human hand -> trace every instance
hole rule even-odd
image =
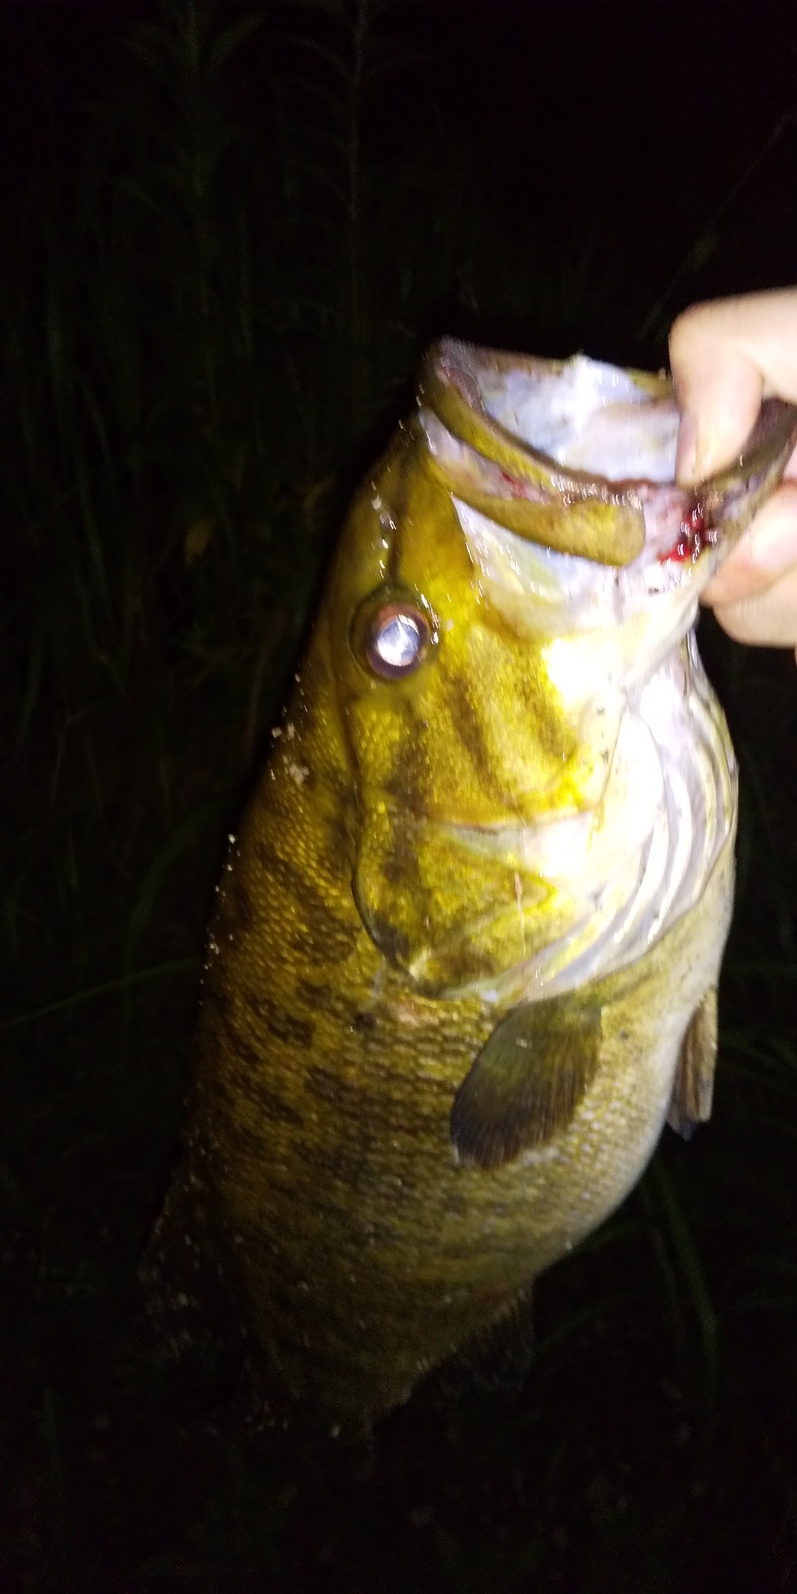
[[[675,320],[670,333],[670,364],[682,414],[676,473],[682,485],[694,485],[729,464],[740,451],[755,422],[763,395],[775,394],[797,404],[797,288],[708,302],[691,307]],[[713,607],[722,626],[737,640],[760,645],[797,647],[797,448],[788,463],[783,481],[706,588],[702,600]]]

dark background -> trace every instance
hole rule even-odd
[[[117,1591],[253,1589],[675,1591],[797,1588],[797,1356],[795,946],[795,689],[793,656],[735,647],[706,619],[700,641],[728,715],[743,769],[738,906],[723,979],[721,1056],[714,1121],[686,1147],[668,1133],[646,1177],[615,1218],[539,1284],[535,1371],[522,1397],[506,1403],[429,1386],[383,1425],[370,1458],[244,1440],[224,1377],[161,1366],[145,1333],[135,1268],[177,1152],[204,928],[225,837],[250,789],[309,618],[347,495],[409,401],[419,350],[443,330],[533,352],[663,365],[672,316],[696,298],[794,281],[797,12],[765,5],[454,3],[195,5],[26,4],[2,8],[1,314],[7,392],[0,434],[4,507],[0,569],[2,959],[0,1559],[4,1589]]]

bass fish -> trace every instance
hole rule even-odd
[[[797,411],[770,399],[735,467],[690,493],[673,484],[678,414],[668,379],[577,358],[561,363],[441,341],[425,358],[416,407],[352,505],[310,642],[266,770],[227,857],[208,944],[185,1157],[154,1242],[162,1290],[172,1249],[213,1258],[260,1354],[273,1411],[304,1412],[333,1432],[360,1432],[409,1396],[420,1377],[458,1353],[466,1362],[527,1311],[532,1279],[573,1248],[620,1203],[645,1168],[666,1120],[685,1135],[710,1113],[716,1045],[716,986],[732,908],[736,772],[727,726],[698,657],[693,630],[700,591],[780,475],[797,437]],[[185,1301],[193,1287],[184,1270],[168,1286]]]

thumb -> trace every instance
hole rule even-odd
[[[701,481],[729,463],[742,447],[756,419],[763,391],[797,402],[797,289],[792,288],[709,302],[691,307],[674,322],[670,336],[670,359],[676,391],[683,414],[677,468],[678,479],[683,483]]]
[[[760,368],[740,346],[737,327],[730,312],[731,300],[693,307],[677,319],[670,332],[670,363],[681,417],[675,475],[684,486],[705,480],[727,465],[738,455],[753,427],[759,411],[764,383]]]

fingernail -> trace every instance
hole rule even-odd
[[[692,415],[685,411],[681,412],[676,451],[675,473],[677,481],[689,484],[693,483],[696,478],[697,446],[697,423]]]

